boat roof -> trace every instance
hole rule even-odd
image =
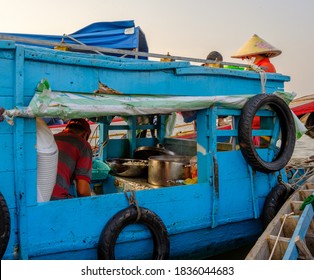
[[[297,116],[305,114],[314,112],[314,94],[310,94],[312,95],[308,95],[300,97],[295,99],[291,102],[290,107],[292,110]]]
[[[60,42],[75,44],[79,44],[98,47],[103,47],[117,49],[133,50],[135,49],[142,52],[148,52],[148,46],[145,35],[141,28],[135,25],[134,20],[121,20],[123,21],[101,22],[96,22],[86,26],[70,34],[56,35],[27,34],[19,33],[6,33],[0,32],[1,35],[16,36],[23,38],[56,42],[62,43]],[[40,46],[35,43],[27,43],[27,44],[35,46]],[[53,46],[49,47],[53,49]],[[22,42],[16,41],[18,43]],[[26,44],[24,41],[23,44]]]

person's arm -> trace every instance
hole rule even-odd
[[[91,196],[91,192],[90,185],[87,181],[82,179],[78,179],[77,182],[77,195],[80,197],[87,196]]]

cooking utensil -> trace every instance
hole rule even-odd
[[[153,146],[144,146],[137,148],[134,152],[134,158],[138,159],[142,159],[146,160],[150,157],[153,156],[170,155],[174,156],[175,154],[175,153],[169,150],[165,149],[162,145],[158,145],[157,147]]]
[[[113,158],[106,161],[110,168],[110,173],[114,175],[126,177],[147,177],[148,166],[148,162],[147,160],[135,159],[117,158]]]
[[[173,156],[166,155],[162,156],[153,156],[149,157],[148,162],[148,183],[153,185],[168,186],[173,185],[173,181],[181,180],[185,179],[186,169],[189,165],[190,157],[184,156]]]

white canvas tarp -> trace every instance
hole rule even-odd
[[[36,92],[28,107],[12,109],[5,112],[7,116],[32,117],[49,117],[72,118],[84,117],[87,118],[103,116],[115,116],[113,115],[123,116],[157,114],[169,114],[174,112],[197,110],[211,107],[213,104],[226,108],[242,108],[245,103],[250,96],[216,96],[212,97],[202,96],[165,96],[143,95],[128,95],[86,94],[55,92],[45,90],[42,92]]]
[[[128,116],[141,115],[164,114],[170,115],[174,112],[181,112],[198,110],[208,108],[214,105],[225,108],[241,109],[251,96],[250,95],[240,96],[179,96],[135,95],[113,94],[84,94],[74,93],[54,92],[49,89],[45,89],[41,92],[36,92],[28,107],[21,107],[10,110],[6,110],[3,115],[9,123],[13,123],[13,117],[27,117],[31,118],[38,117],[58,117],[63,119],[78,118],[89,118],[105,116]],[[299,139],[307,130],[297,117],[293,114],[297,130],[297,135]],[[288,103],[294,98],[295,94],[284,92],[275,92]]]

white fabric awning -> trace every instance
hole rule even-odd
[[[196,96],[164,96],[142,95],[133,95],[95,94],[84,94],[56,92],[46,90],[42,92],[36,92],[28,107],[20,108],[16,108],[5,112],[7,116],[32,117],[47,117],[76,118],[83,117],[87,118],[103,116],[113,116],[117,115],[122,116],[155,114],[168,114],[175,112],[197,110],[208,108],[214,105],[220,106],[226,108],[242,108],[245,103],[250,96]]]

